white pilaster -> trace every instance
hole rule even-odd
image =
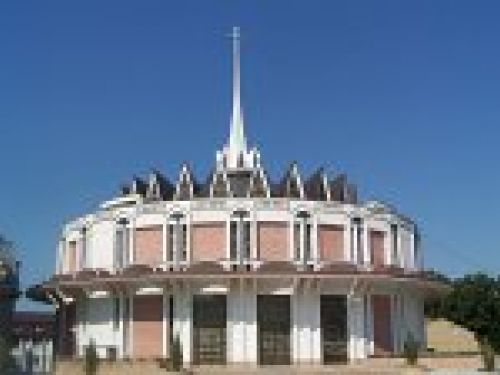
[[[124,356],[124,304],[123,291],[117,292],[118,298],[118,328],[116,334],[115,340],[117,347],[117,357],[121,360]]]
[[[165,218],[164,222],[162,224],[162,260],[164,268],[165,270],[167,260],[168,240],[167,236],[168,234],[168,218]]]
[[[312,231],[311,236],[312,241],[311,242],[311,256],[315,263],[317,263],[320,257],[319,255],[318,242],[318,219],[317,215],[314,215],[313,220],[311,231]]]
[[[129,264],[134,264],[135,256],[135,228],[136,226],[134,218],[130,223],[129,236],[129,243],[128,252],[129,260],[128,258]]]
[[[351,222],[350,218],[347,218],[344,225],[344,231],[343,235],[344,243],[344,258],[346,261],[353,262],[352,252],[351,245]]]
[[[400,267],[404,267],[405,265],[405,256],[402,245],[402,227],[398,224],[397,231],[397,251],[398,249],[397,256],[397,263]]]
[[[362,228],[363,232],[363,244],[364,264],[367,265],[371,264],[372,261],[371,258],[370,244],[369,233],[368,223],[364,219]]]
[[[129,306],[129,316],[128,343],[128,348],[127,353],[129,357],[133,357],[134,349],[134,339],[133,335],[134,323],[134,295],[135,295],[134,291],[130,291],[128,300]]]
[[[391,256],[391,244],[392,238],[391,229],[390,225],[387,225],[386,228],[384,235],[384,244],[383,242],[384,250],[384,257],[385,265],[390,265],[392,261]]]
[[[192,222],[191,212],[189,212],[186,216],[186,260],[188,264],[190,264],[192,259],[191,252],[191,220]]]

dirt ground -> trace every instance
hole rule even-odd
[[[406,366],[403,359],[396,358],[380,359],[369,359],[354,364],[334,366],[308,366],[304,365],[299,367],[277,366],[260,368],[253,366],[229,366],[225,367],[217,366],[195,368],[185,372],[189,374],[259,374],[268,375],[307,374],[421,374],[427,373],[448,374],[473,374],[478,372],[482,365],[480,356],[459,356],[457,357],[429,358],[420,358],[418,367],[410,367]],[[101,363],[98,374],[115,375],[130,375],[134,374],[145,375],[164,375],[168,373],[165,369],[160,369],[156,362],[119,362],[115,363]],[[60,375],[83,375],[83,363],[79,361],[72,361],[68,362],[61,362],[57,364],[55,374]],[[496,363],[500,362],[499,357]]]

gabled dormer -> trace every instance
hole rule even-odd
[[[148,184],[142,179],[136,176],[133,179],[130,190],[130,193],[140,195],[144,197],[146,196],[148,188]]]
[[[166,177],[157,171],[154,171],[149,174],[146,196],[148,199],[155,200],[169,200],[172,198],[174,187]]]
[[[324,168],[320,168],[310,176],[310,177],[304,184],[305,195],[308,200],[321,201],[326,201],[330,199],[330,193],[328,185],[328,181],[326,173],[324,172]]]
[[[271,194],[269,181],[267,176],[265,172],[262,168],[260,168],[254,172],[251,179],[250,188],[250,197],[255,198],[270,198]]]
[[[274,195],[279,197],[283,197],[295,199],[304,199],[304,189],[301,177],[298,170],[298,166],[296,162],[292,162],[286,172],[279,184],[275,187],[275,191]]]
[[[355,185],[348,183],[346,174],[340,174],[334,179],[329,183],[330,195],[331,200],[345,203],[349,203],[353,204],[357,203],[357,189]]]
[[[200,192],[200,187],[195,178],[190,167],[188,163],[182,163],[181,170],[177,182],[175,186],[175,191],[174,200],[191,200]]]
[[[210,184],[210,198],[227,198],[231,196],[230,190],[230,186],[229,181],[225,172],[214,172],[212,176],[212,180]]]

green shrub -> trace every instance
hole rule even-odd
[[[171,345],[171,360],[170,362],[171,366],[171,370],[174,371],[178,372],[182,369],[183,359],[182,349],[182,345],[178,336],[175,336]]]
[[[84,371],[86,375],[93,375],[97,374],[98,364],[99,366],[99,360],[94,340],[90,340],[89,344],[85,349]]]
[[[416,341],[412,333],[408,333],[406,340],[404,344],[404,353],[403,353],[406,360],[406,363],[411,366],[415,366],[416,365],[418,361],[419,349],[419,345],[418,341]]]
[[[489,340],[485,339],[481,341],[480,345],[480,349],[483,362],[484,366],[485,371],[494,371],[495,369],[495,352],[492,346],[488,341]]]

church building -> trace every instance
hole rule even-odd
[[[360,200],[354,185],[342,174],[330,176],[321,168],[309,176],[304,176],[295,162],[289,165],[281,180],[273,181],[267,173],[259,149],[248,147],[240,95],[240,52],[239,29],[233,29],[233,99],[228,142],[216,153],[214,169],[203,183],[198,180],[189,164],[181,165],[179,174],[172,179],[155,170],[148,176],[136,177],[114,198],[101,204],[99,208],[64,225],[58,242],[56,274],[43,285],[60,297],[58,349],[68,355],[82,356],[87,345],[93,340],[101,357],[121,359],[157,359],[170,357],[172,342],[179,339],[185,366],[211,364],[286,365],[347,363],[375,356],[389,356],[401,354],[405,342],[410,335],[425,348],[424,299],[426,293],[438,288],[424,270],[419,231],[414,221],[386,203]]]

